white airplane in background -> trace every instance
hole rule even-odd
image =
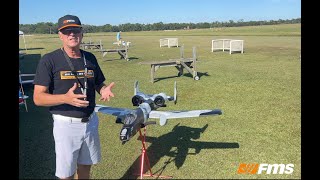
[[[177,111],[156,111],[160,107],[165,107],[167,101],[174,101],[176,104],[177,98],[177,92],[176,81],[174,87],[174,96],[168,96],[164,93],[155,94],[151,95],[140,92],[139,89],[138,80],[134,84],[134,95],[132,98],[132,102],[133,106],[139,106],[135,109],[119,108],[100,105],[96,105],[95,110],[96,112],[100,112],[104,114],[108,114],[116,116],[116,123],[124,124],[120,132],[120,139],[123,144],[128,141],[139,131],[139,129],[144,127],[150,124],[156,124],[156,121],[149,121],[149,118],[153,118],[160,119],[159,124],[161,126],[165,125],[168,119],[183,118],[193,117],[221,115],[222,113],[221,109],[205,110]]]

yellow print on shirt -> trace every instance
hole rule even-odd
[[[75,74],[72,73],[72,71],[60,71],[60,78],[63,79],[76,79]],[[76,74],[79,79],[84,78],[85,76],[84,70],[80,70],[76,72],[78,74]],[[94,76],[94,71],[92,70],[88,70],[87,74],[87,78],[93,78]]]

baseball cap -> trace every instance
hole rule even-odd
[[[58,24],[58,28],[59,32],[60,30],[65,28],[68,27],[81,27],[81,23],[80,19],[76,16],[72,15],[66,15],[64,16],[60,18],[59,17]]]

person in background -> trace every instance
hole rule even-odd
[[[38,106],[48,106],[53,120],[53,134],[55,143],[56,163],[56,168],[55,175],[61,179],[73,179],[76,173],[79,179],[90,179],[90,173],[91,165],[96,164],[101,160],[100,142],[98,130],[99,121],[94,109],[96,105],[96,92],[100,94],[100,100],[104,101],[108,100],[115,95],[111,91],[114,85],[114,81],[108,85],[104,84],[105,77],[101,70],[96,58],[92,53],[80,49],[80,42],[82,42],[83,34],[82,27],[79,17],[72,15],[66,15],[58,19],[58,31],[59,37],[62,42],[62,47],[44,55],[39,62],[34,80],[34,92],[33,97],[34,103]]]
[[[118,46],[121,45],[122,38],[121,37],[121,32],[120,30],[117,34],[116,38],[118,43]]]

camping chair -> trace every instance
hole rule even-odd
[[[24,105],[25,107],[26,112],[28,112],[27,104],[26,99],[30,96],[26,96],[24,93],[23,89],[22,84],[20,84],[19,93],[19,109],[21,105]]]
[[[22,77],[35,76],[35,74],[21,74],[20,69],[19,72],[19,81],[20,85],[19,90],[19,108],[20,106],[20,105],[24,105],[27,113],[28,111],[26,99],[30,97],[26,95],[25,95],[23,87],[23,84],[30,84],[30,83],[32,84],[34,80],[33,79],[31,80],[23,80]]]
[[[23,77],[26,77],[35,76],[35,74],[21,74],[21,72],[19,69],[19,81],[21,85],[26,84],[32,84],[34,80],[33,79],[31,80],[23,80]]]

